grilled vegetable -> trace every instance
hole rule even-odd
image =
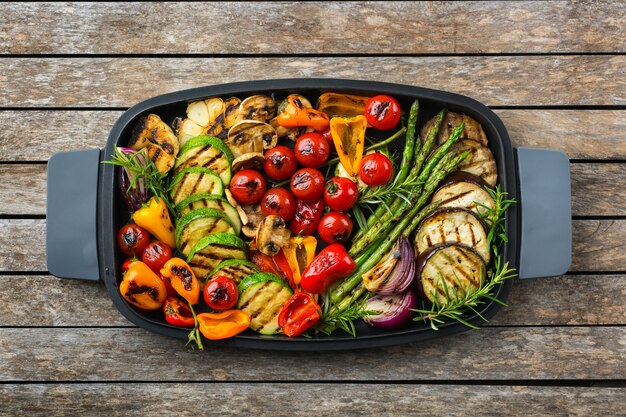
[[[351,177],[356,176],[359,170],[364,149],[365,135],[365,131],[367,127],[367,121],[365,116],[360,115],[349,119],[336,117],[331,120],[330,125],[331,132],[335,146],[337,150],[341,163]]]
[[[269,256],[273,256],[277,254],[281,248],[287,246],[291,234],[290,230],[286,228],[286,223],[279,215],[269,215],[262,220],[259,226],[256,237],[256,244],[257,248],[260,252]]]
[[[419,255],[417,262],[417,289],[422,298],[431,302],[443,305],[458,298],[467,292],[472,292],[480,288],[485,281],[486,273],[486,266],[480,255],[470,248],[455,244],[435,245]]]
[[[235,229],[227,215],[216,209],[205,208],[191,211],[178,220],[175,232],[175,238],[178,249],[186,256],[189,254],[193,246],[201,239],[209,234],[216,233],[234,233]]]
[[[310,127],[319,132],[325,130],[329,124],[329,117],[324,113],[314,109],[310,108],[310,104],[307,99],[306,103],[300,96],[294,95],[289,95],[285,101],[281,104],[277,118],[277,123],[281,126],[287,128],[306,127]]]
[[[495,203],[487,191],[481,184],[484,184],[480,178],[464,172],[457,172],[447,177],[443,182],[444,185],[438,189],[432,197],[432,201],[436,201],[440,202],[440,207],[455,207],[464,208],[474,212],[479,216],[487,210],[485,207],[492,209],[495,207]]]
[[[243,120],[254,120],[262,122],[266,122],[271,119],[276,115],[276,105],[273,99],[264,95],[257,95],[248,97],[241,102],[239,113],[239,117]]]
[[[135,223],[149,232],[159,240],[165,243],[172,248],[176,248],[174,237],[174,228],[166,205],[164,199],[152,197],[144,207],[133,213],[132,218]]]
[[[490,249],[488,244],[486,230],[478,217],[471,211],[459,208],[445,208],[438,210],[423,220],[418,229],[415,238],[415,245],[418,255],[433,246],[442,243],[458,243],[469,247],[475,250],[482,258],[489,265],[490,257]]]
[[[224,125],[225,129],[229,129],[235,124],[239,121],[242,120],[240,108],[241,100],[235,97],[232,97],[224,101]]]
[[[370,291],[378,294],[387,295],[403,293],[411,284],[415,275],[415,254],[413,249],[407,238],[403,237],[398,240],[395,247],[373,268],[363,274],[363,285]]]
[[[117,170],[118,188],[122,195],[125,203],[130,211],[135,211],[139,209],[143,203],[147,201],[152,194],[149,189],[146,183],[146,179],[144,175],[139,175],[139,172],[147,170],[146,163],[146,156],[145,152],[139,152],[129,148],[116,147],[116,153],[113,158],[118,160],[120,164]]]
[[[248,313],[251,317],[250,328],[262,334],[270,335],[279,332],[278,316],[282,308],[292,295],[292,291],[285,282],[273,274],[261,272],[249,276],[239,283],[239,295],[238,308]]]
[[[350,275],[355,270],[356,265],[353,259],[349,255],[341,244],[335,243],[326,247],[316,256],[308,267],[304,271],[302,275],[300,284],[305,291],[313,294],[317,294],[325,291],[335,282]]]
[[[467,158],[459,166],[459,170],[473,174],[483,179],[489,187],[494,187],[497,182],[497,167],[492,153],[490,149],[479,142],[470,139],[466,139],[459,142],[452,147],[452,152],[459,153],[467,150],[470,152]]]
[[[181,258],[174,257],[167,261],[160,271],[160,275],[169,282],[176,292],[188,302],[193,305],[199,303],[200,289],[199,282],[190,266]]]
[[[278,318],[278,323],[281,329],[282,333],[289,337],[293,337],[298,336],[317,323],[321,317],[321,309],[310,294],[300,292],[296,292],[282,308]]]
[[[443,119],[442,124],[437,136],[437,144],[441,144],[445,142],[451,133],[462,123],[464,123],[464,127],[460,139],[474,139],[487,147],[488,140],[482,126],[474,119],[467,115],[458,113],[448,112]],[[422,142],[424,142],[428,131],[435,122],[435,117],[426,123],[422,129],[420,136]]]
[[[232,259],[247,260],[247,245],[240,239],[236,235],[228,233],[215,233],[202,237],[191,249],[187,257],[187,261],[197,276],[204,281],[210,272],[219,265],[222,261]]]
[[[222,195],[224,189],[222,181],[218,175],[213,171],[207,168],[201,167],[191,167],[183,170],[176,174],[172,179],[170,185],[171,189],[170,193],[171,199],[174,204],[178,205],[193,194],[211,194],[219,196]]]
[[[244,154],[252,152],[263,152],[263,149],[268,149],[276,145],[278,137],[274,128],[270,125],[261,121],[247,120],[242,120],[230,128],[226,142],[235,157],[238,157]]]
[[[128,269],[124,274],[122,281],[119,286],[120,293],[126,301],[139,308],[145,310],[155,310],[160,309],[167,296],[166,286],[157,275],[146,265],[140,261],[135,261],[130,264]]]
[[[319,96],[317,104],[317,109],[331,117],[352,117],[364,114],[365,106],[370,97],[328,92]]]
[[[236,304],[238,299],[238,295],[237,284],[231,279],[222,275],[209,279],[206,284],[203,291],[203,298],[208,307],[214,310],[225,310],[233,308]]]
[[[253,238],[255,237],[259,225],[264,216],[263,215],[260,204],[249,204],[245,205],[239,204],[233,196],[228,188],[225,193],[227,199],[236,209],[243,225],[242,230],[243,234],[248,237]]]
[[[364,321],[372,326],[389,329],[401,327],[407,324],[411,319],[413,314],[410,309],[417,307],[417,297],[412,289],[409,289],[403,293],[390,295],[377,295],[367,300],[365,306],[366,310],[376,312],[364,317]]]
[[[241,170],[250,169],[260,170],[262,167],[265,159],[262,153],[258,152],[250,152],[242,155],[235,159],[232,164],[232,172],[236,173]]]
[[[292,236],[289,240],[288,245],[283,249],[286,259],[291,270],[293,282],[291,287],[295,290],[300,289],[300,284],[301,276],[304,271],[311,263],[314,259],[317,245],[317,239],[312,236]]]
[[[160,173],[168,172],[174,165],[175,158],[179,150],[179,143],[178,139],[170,127],[158,116],[154,114],[150,114],[146,117],[142,117],[138,122],[133,129],[129,143],[129,147],[135,150],[140,150],[145,148],[147,157],[154,162]]]
[[[193,327],[195,322],[193,315],[186,303],[175,297],[167,298],[163,306],[163,311],[166,322],[174,326],[181,327]]]
[[[240,310],[226,310],[218,313],[201,313],[197,315],[197,319],[200,331],[204,337],[210,340],[218,340],[231,337],[246,330],[250,324],[250,315]]]
[[[229,259],[221,262],[208,274],[208,278],[213,278],[219,275],[231,278],[237,285],[246,277],[260,271],[255,264],[248,261],[237,259]]]
[[[215,209],[222,212],[227,215],[235,229],[236,234],[240,233],[242,225],[238,212],[231,204],[219,195],[201,193],[199,194],[192,194],[176,205],[176,211],[179,217],[182,217],[191,211],[204,208],[208,208]]]
[[[231,175],[231,167],[234,157],[229,148],[223,141],[218,138],[210,136],[198,136],[188,140],[182,148],[175,165],[175,172],[180,172],[185,169],[191,167],[203,167],[211,170],[220,176],[221,180],[226,184],[230,181]]]
[[[281,126],[278,122],[277,116],[268,122],[275,130],[277,134],[278,138],[286,138],[290,140],[295,142],[300,135],[304,130],[306,128],[302,127],[289,128]]]
[[[189,103],[186,112],[187,118],[181,121],[175,121],[174,126],[181,146],[185,145],[190,138],[201,135],[207,135],[216,136],[221,135],[225,128],[224,120],[225,116],[225,103],[221,98],[213,97],[205,100]]]

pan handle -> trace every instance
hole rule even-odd
[[[49,272],[57,277],[98,281],[100,277],[99,272],[97,240],[97,205],[98,177],[100,169],[100,149],[56,153],[48,161],[47,189],[46,236],[47,267]]]
[[[572,249],[571,193],[569,162],[567,155],[560,151],[528,148],[517,148],[516,150],[520,195],[521,229],[519,278],[531,278],[557,276],[566,273],[571,265]]]

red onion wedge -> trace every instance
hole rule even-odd
[[[137,211],[151,196],[150,191],[146,188],[144,179],[140,177],[135,178],[135,174],[129,167],[118,166],[118,186],[125,202],[130,211]],[[130,148],[118,147],[116,151],[116,157],[128,162],[129,165],[145,165],[145,152],[138,152]]]
[[[363,283],[368,291],[383,295],[389,295],[402,293],[410,286],[413,281],[415,274],[415,254],[412,246],[407,238],[402,237],[386,257],[381,260],[378,264],[363,275]]]
[[[412,288],[403,293],[391,295],[377,295],[367,300],[365,305],[365,309],[371,311],[378,313],[378,314],[366,316],[363,320],[368,324],[372,326],[388,329],[397,328],[404,326],[411,320],[413,313],[411,310],[417,306],[417,298]]]

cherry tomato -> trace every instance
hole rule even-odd
[[[159,273],[160,270],[167,261],[172,258],[173,254],[171,250],[168,245],[160,241],[154,241],[149,244],[144,251],[142,255],[141,259],[149,268],[157,273]]]
[[[204,288],[203,297],[206,304],[211,308],[215,310],[226,310],[232,308],[237,303],[238,297],[238,293],[237,286],[233,280],[227,277],[220,275],[208,281]]]
[[[134,258],[128,258],[123,262],[122,267],[122,273],[126,272],[129,268],[132,263],[138,260],[139,259],[132,257]]]
[[[295,235],[310,235],[314,234],[323,215],[325,203],[323,199],[312,202],[305,202],[301,200],[297,200],[295,216],[290,223],[290,230]]]
[[[299,335],[319,321],[321,317],[320,313],[321,309],[310,294],[300,292],[296,292],[287,302],[280,311],[278,318],[278,324],[284,334],[289,337],[294,337]]]
[[[290,177],[297,170],[297,163],[296,156],[292,150],[285,146],[280,145],[266,151],[264,157],[265,159],[263,164],[263,168],[266,175],[273,180],[281,181]]]
[[[237,202],[244,204],[253,204],[260,201],[266,190],[266,182],[262,175],[257,171],[249,169],[238,171],[232,178],[230,184],[230,190]]]
[[[320,222],[318,228],[318,233],[321,239],[328,244],[337,243],[343,243],[348,240],[352,232],[353,226],[353,222],[346,214],[338,212],[330,212],[323,217]]]
[[[148,232],[134,223],[123,225],[118,232],[118,247],[125,255],[140,257],[150,242],[150,237]]]
[[[324,199],[326,204],[334,211],[347,211],[355,204],[358,198],[358,187],[353,181],[348,178],[342,177],[333,177],[325,183]]]
[[[330,150],[331,153],[335,154],[337,153],[334,144],[330,127],[328,127],[328,128],[321,132],[320,133],[322,136],[328,143]]]
[[[321,134],[314,132],[309,132],[301,135],[297,140],[295,144],[294,151],[297,161],[302,165],[306,167],[318,168],[326,162],[330,153],[330,148],[327,141]]]
[[[297,171],[292,177],[290,186],[292,192],[296,198],[307,202],[311,202],[319,199],[323,195],[324,189],[324,177],[322,173],[316,169],[310,168],[304,168]]]
[[[401,109],[397,100],[391,96],[385,95],[377,95],[368,100],[365,106],[365,114],[368,124],[379,130],[389,130],[394,128],[399,122],[401,115]]]
[[[157,274],[159,278],[164,284],[166,288],[167,297],[170,298],[177,298],[178,294],[171,284],[169,279],[165,278],[160,272]]]
[[[380,153],[375,153],[364,156],[360,166],[359,175],[364,183],[370,186],[378,186],[386,184],[391,178],[393,174],[393,167],[390,160],[384,155]]]
[[[283,188],[277,187],[268,190],[263,197],[261,201],[261,210],[264,216],[268,216],[274,214],[279,216],[286,222],[290,220],[294,217],[296,206],[296,199],[290,192]]]

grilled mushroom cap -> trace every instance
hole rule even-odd
[[[235,124],[229,131],[226,143],[230,148],[234,156],[238,157],[246,153],[255,152],[262,152],[265,146],[275,146],[278,140],[275,129],[270,125],[266,123],[252,120],[244,120]]]
[[[292,232],[287,228],[284,220],[279,215],[269,215],[262,220],[259,226],[256,237],[256,245],[259,251],[269,256],[274,256],[279,252],[281,248],[287,245]]]
[[[264,161],[264,157],[262,153],[258,152],[251,152],[242,155],[234,159],[232,166],[232,171],[237,172],[244,169],[255,169],[260,170],[262,166]]]
[[[241,118],[247,120],[255,120],[265,122],[274,117],[276,113],[276,105],[273,99],[264,95],[255,95],[247,98],[242,101],[240,107]]]
[[[288,128],[281,126],[278,122],[276,117],[269,121],[269,123],[275,130],[278,138],[286,138],[290,140],[295,142],[300,135],[303,129],[299,127],[293,128]]]

